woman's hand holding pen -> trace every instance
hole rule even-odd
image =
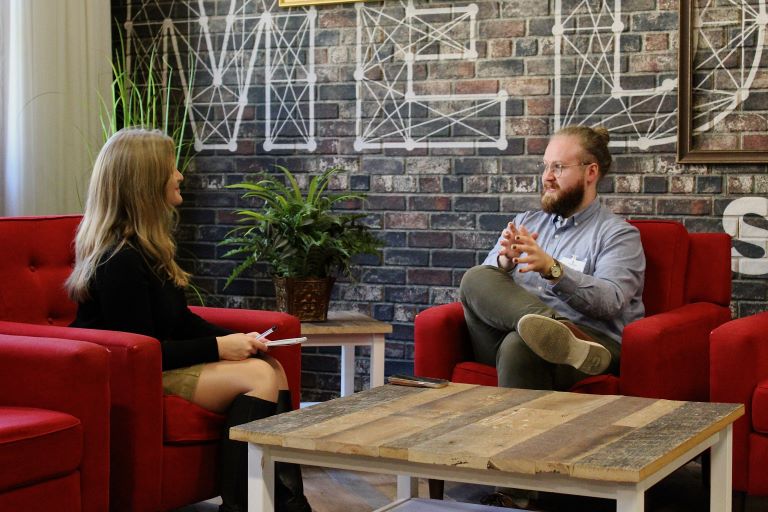
[[[216,338],[218,343],[219,357],[222,360],[243,360],[261,351],[269,351],[266,343],[268,336],[277,330],[277,326],[273,326],[262,332],[252,332],[247,334],[237,333]]]
[[[251,333],[249,334],[239,333],[223,336],[217,337],[218,349],[220,360],[229,360],[236,361],[245,359],[259,352],[269,350],[264,340],[258,340],[255,335],[260,333]]]

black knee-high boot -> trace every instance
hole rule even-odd
[[[277,462],[275,466],[276,478],[276,490],[277,512],[313,512],[304,494],[301,470],[299,464],[281,462]],[[288,390],[280,390],[278,394],[276,413],[278,414],[293,410],[290,391]]]
[[[247,508],[247,443],[229,439],[229,429],[234,426],[271,416],[276,413],[277,405],[278,404],[255,397],[241,394],[234,399],[227,412],[226,429],[222,437],[219,452],[219,475],[221,495],[223,504],[219,508],[219,512],[246,512]]]

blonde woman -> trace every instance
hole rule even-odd
[[[156,130],[128,128],[115,133],[101,149],[93,169],[84,216],[76,236],[76,265],[67,283],[68,293],[79,305],[76,319],[71,326],[124,331],[153,336],[161,342],[164,393],[179,395],[209,410],[228,415],[227,427],[290,410],[290,395],[285,374],[279,362],[268,355],[265,343],[254,338],[255,333],[235,333],[206,322],[188,309],[184,292],[190,277],[175,261],[176,246],[172,234],[177,214],[176,209],[183,200],[179,189],[184,176],[176,169],[173,139]],[[221,490],[223,503],[219,512],[245,511],[247,506],[246,474],[246,444],[228,440],[224,434],[220,455]],[[277,491],[278,510],[282,512],[305,512],[312,511],[304,496],[299,466],[280,463],[278,468]]]

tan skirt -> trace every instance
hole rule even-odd
[[[204,364],[198,364],[191,366],[165,371],[162,374],[162,381],[164,393],[170,395],[178,395],[187,400],[191,401],[194,395]]]

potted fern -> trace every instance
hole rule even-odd
[[[286,167],[276,166],[282,174],[261,174],[257,180],[240,183],[227,187],[244,190],[243,199],[259,199],[264,205],[259,209],[243,209],[236,211],[242,218],[242,224],[228,233],[222,244],[234,247],[223,256],[246,256],[234,269],[225,284],[226,287],[244,271],[258,262],[265,262],[269,265],[275,286],[278,309],[308,321],[326,321],[332,286],[338,274],[352,277],[352,258],[361,254],[378,254],[382,242],[372,234],[368,226],[358,223],[364,214],[335,212],[332,207],[345,201],[365,198],[363,194],[355,193],[332,194],[328,189],[329,181],[343,169],[333,167],[310,179],[305,195],[301,190],[295,176]]]

